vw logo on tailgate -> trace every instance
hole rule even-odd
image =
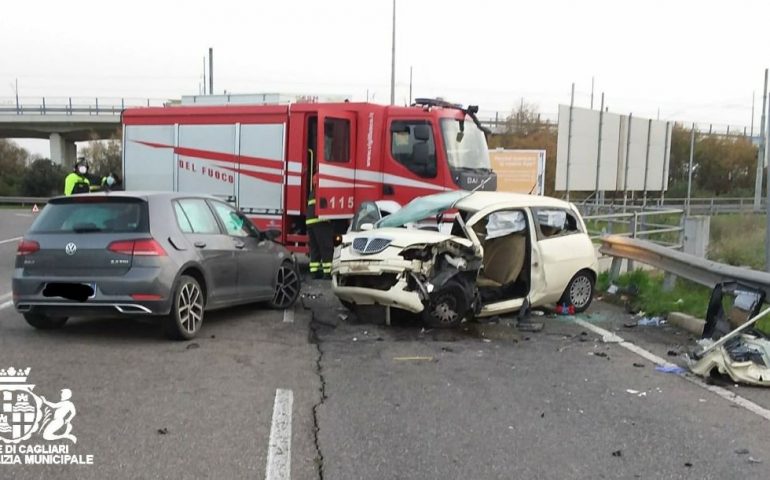
[[[77,250],[77,246],[72,241],[65,246],[65,253],[68,255],[73,255],[75,254]]]

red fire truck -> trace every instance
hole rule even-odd
[[[362,201],[391,200],[403,205],[415,197],[447,190],[480,188],[496,190],[496,175],[491,171],[485,129],[476,118],[477,107],[464,107],[439,100],[418,99],[411,107],[387,106],[365,103],[297,103],[286,105],[177,106],[128,109],[122,113],[124,185],[129,190],[167,190],[206,193],[229,198],[261,228],[281,230],[281,242],[296,251],[305,251],[304,209],[314,171],[319,174],[319,187],[316,196],[318,217],[334,220],[337,231],[344,230]]]

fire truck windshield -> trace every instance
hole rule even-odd
[[[471,119],[467,117],[463,120],[445,118],[441,120],[441,128],[446,154],[450,168],[455,169],[490,170],[490,163],[488,149],[484,133],[479,129]]]

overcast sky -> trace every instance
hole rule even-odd
[[[542,113],[555,119],[559,103],[569,103],[571,82],[576,82],[576,105],[589,107],[592,76],[595,80],[596,106],[601,91],[611,111],[657,118],[688,121],[747,127],[751,124],[752,91],[757,97],[754,129],[758,129],[764,69],[770,65],[770,1],[649,0],[581,1],[559,0],[503,1],[397,0],[396,101],[408,102],[410,65],[413,69],[414,96],[442,97],[465,104],[479,104],[483,113],[508,112],[523,99],[536,105]],[[93,97],[174,98],[199,92],[207,47],[214,47],[214,92],[253,93],[273,92],[351,95],[354,100],[389,101],[392,0],[296,0],[240,2],[225,0],[200,2],[51,0],[3,2],[0,18],[0,102],[13,97],[16,78],[22,100],[37,101],[34,97]],[[27,146],[47,156],[47,142],[23,142]]]

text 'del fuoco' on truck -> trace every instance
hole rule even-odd
[[[334,221],[336,231],[343,231],[363,201],[388,200],[404,205],[415,197],[447,190],[468,189],[496,190],[496,177],[490,166],[485,130],[476,117],[477,107],[466,108],[439,100],[417,99],[414,105],[406,107],[347,102],[274,105],[175,106],[127,109],[123,113],[123,155],[125,186],[127,190],[167,190],[210,194],[229,198],[262,229],[281,230],[280,241],[295,251],[306,251],[304,212],[314,173],[318,173],[317,216]]]

